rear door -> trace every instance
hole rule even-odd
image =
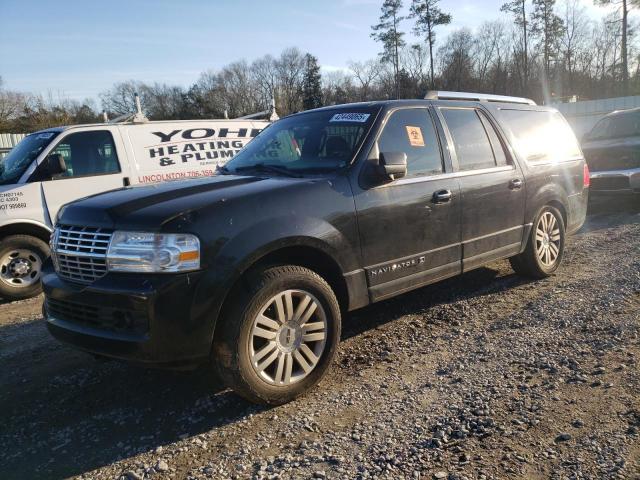
[[[387,183],[382,183],[355,192],[355,198],[362,254],[372,302],[378,300],[460,273],[460,198],[457,180],[451,176],[450,167],[443,160],[443,152],[433,119],[433,112],[428,108],[403,108],[390,113],[377,140],[377,152],[404,152],[407,156],[408,169],[407,176]]]
[[[125,174],[121,165],[121,158],[124,157],[117,129],[112,127],[99,128],[89,130],[77,131],[72,130],[58,141],[49,154],[59,154],[63,156],[67,169],[66,173],[50,178],[46,178],[41,182],[43,194],[51,221],[54,224],[58,210],[61,206],[74,200],[98,193],[122,187],[125,182]]]
[[[456,107],[442,106],[438,108],[441,120],[445,123],[454,169],[457,173],[461,191],[461,218],[462,262],[464,272],[494,259],[507,257],[519,253],[523,241],[525,208],[525,186],[524,177],[512,155],[494,120],[483,109],[472,107]]]

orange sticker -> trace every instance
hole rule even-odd
[[[424,147],[425,145],[421,129],[420,127],[410,126],[406,126],[407,133],[409,140],[411,146],[418,147]]]

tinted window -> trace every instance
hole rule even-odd
[[[317,111],[296,115],[277,121],[266,129],[252,141],[225,166],[231,173],[237,169],[250,169],[258,165],[267,165],[298,172],[320,170],[330,170],[345,166],[352,160],[376,116],[378,109],[356,107],[354,108]]]
[[[107,131],[90,131],[70,134],[64,138],[51,153],[59,154],[64,157],[67,171],[58,177],[59,178],[116,173],[120,171],[116,150],[111,133]]]
[[[443,173],[441,154],[438,140],[430,113],[427,109],[405,109],[394,112],[388,120],[378,141],[379,152],[404,152],[407,156],[407,176],[416,176]]]
[[[569,160],[581,156],[580,148],[573,132],[568,124],[558,112],[548,111],[520,110],[502,110],[501,115],[505,118],[505,123],[517,139],[517,149],[524,158],[530,163],[543,162],[553,162]]]
[[[592,139],[621,138],[635,136],[640,136],[640,112],[631,112],[613,115],[606,117],[599,121],[589,134],[587,138]]]
[[[490,122],[488,118],[483,112],[479,112],[480,117],[482,121],[484,127],[489,137],[495,160],[496,166],[504,166],[508,164],[507,156],[505,152],[504,146],[500,139],[500,138],[491,122]]]
[[[475,109],[442,109],[442,112],[454,142],[459,170],[463,171],[468,170],[496,167],[496,163],[490,141],[484,126]]]

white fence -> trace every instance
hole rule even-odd
[[[4,157],[20,140],[26,136],[25,134],[0,134],[0,159]]]
[[[565,117],[572,127],[576,135],[580,138],[586,133],[605,115],[617,110],[622,110],[640,107],[640,96],[629,96],[597,100],[581,101],[570,103],[553,104]]]

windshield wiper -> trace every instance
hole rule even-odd
[[[225,166],[217,165],[216,168],[216,172],[223,174],[231,174],[232,172]]]
[[[275,173],[291,177],[298,178],[302,176],[285,167],[280,166],[271,164],[258,163],[253,165],[240,166],[235,168],[233,172],[238,172],[256,170],[254,171],[262,172]]]

